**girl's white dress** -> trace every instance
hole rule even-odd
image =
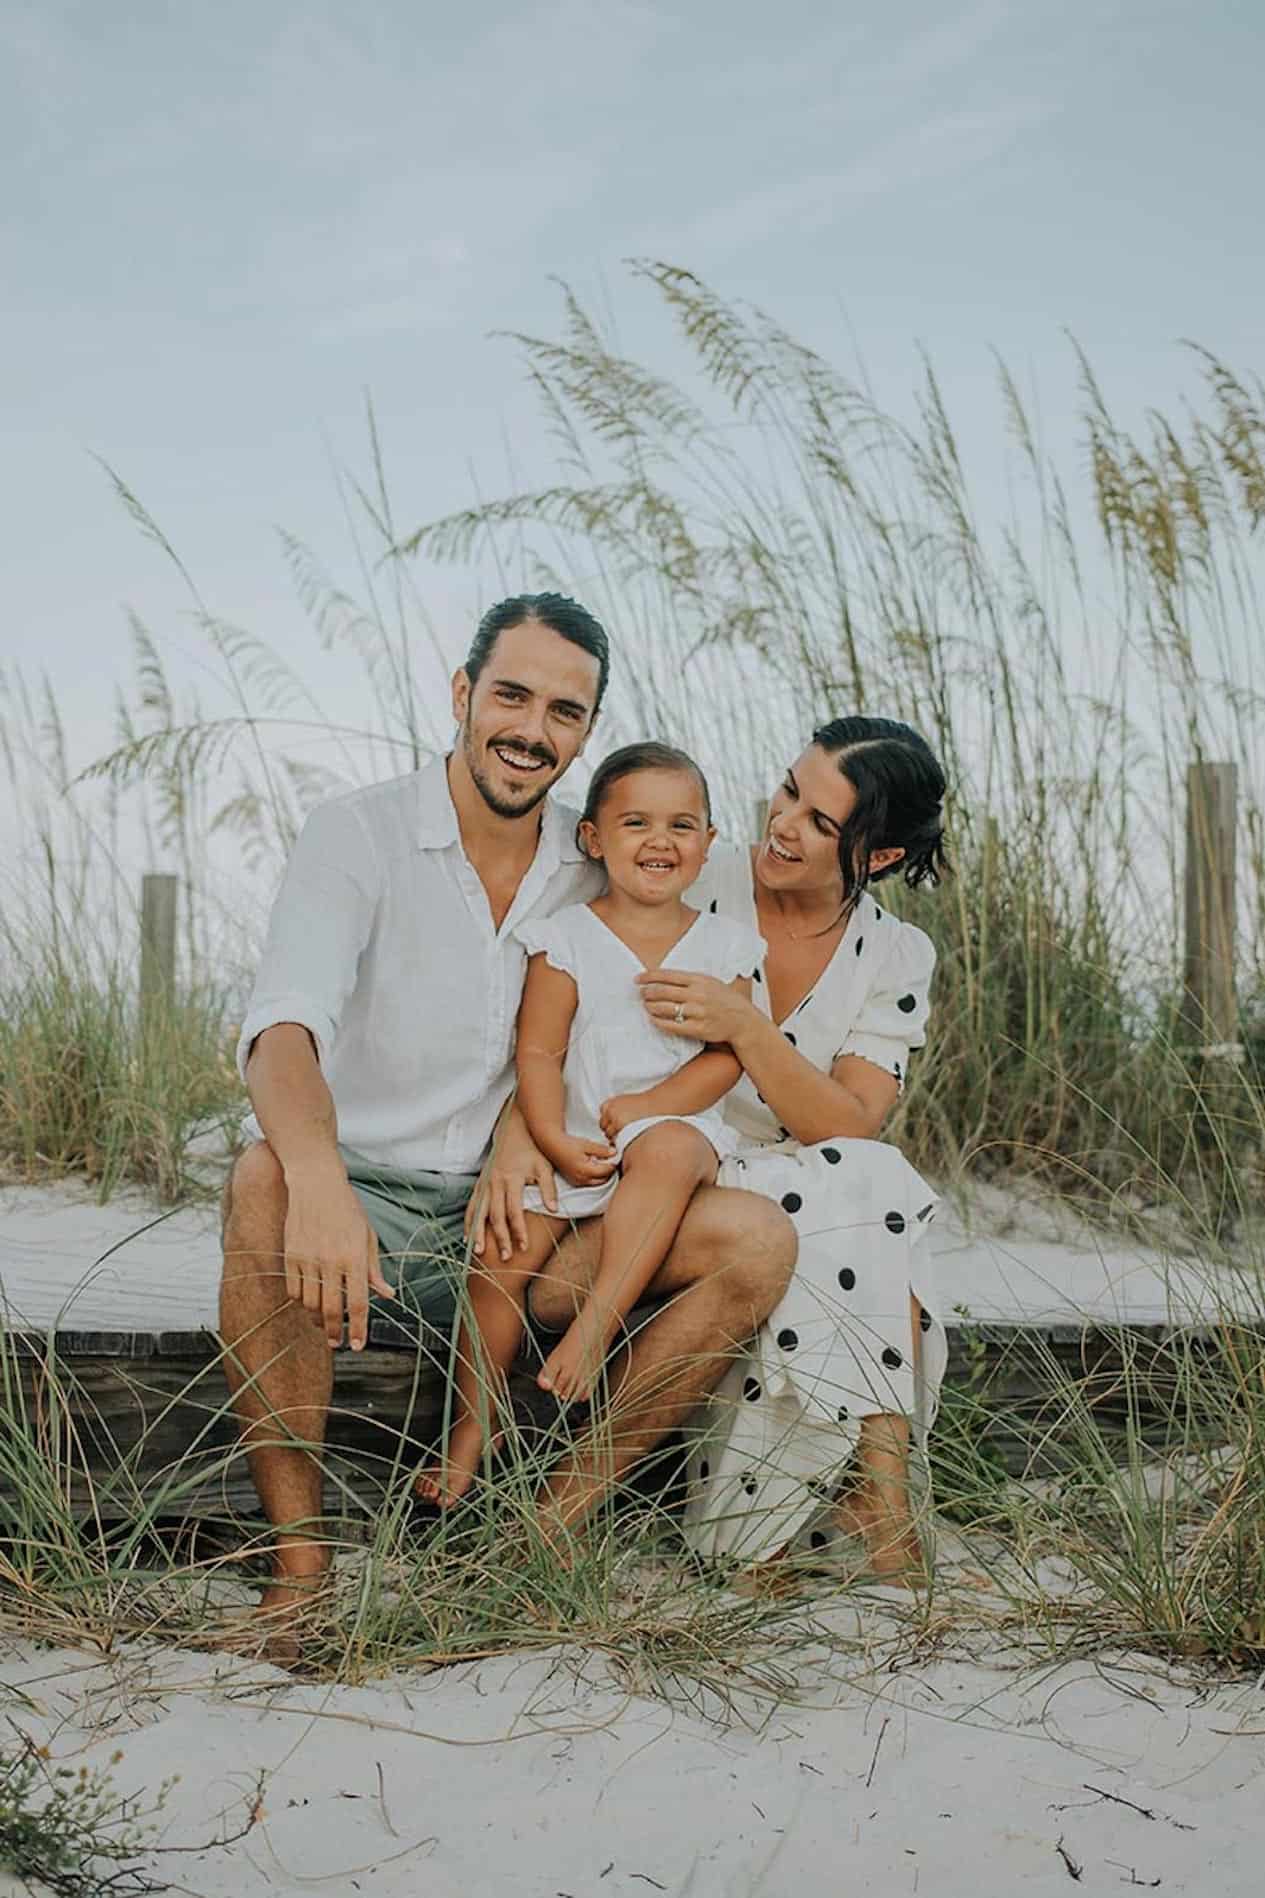
[[[529,954],[544,953],[552,966],[572,976],[579,994],[563,1068],[566,1130],[575,1137],[604,1141],[597,1115],[603,1102],[615,1095],[642,1092],[664,1081],[705,1048],[701,1040],[664,1033],[646,1011],[635,977],[647,966],[586,904],[575,904],[546,918],[526,920],[514,933]],[[714,913],[701,913],[660,965],[704,972],[726,982],[754,975],[764,957],[765,944],[750,923]],[[718,1106],[696,1116],[655,1116],[624,1127],[614,1144],[620,1158],[636,1137],[661,1121],[679,1119],[703,1132],[722,1160],[737,1148],[738,1138],[727,1126]],[[579,1187],[557,1180],[559,1214],[568,1218],[584,1218],[603,1212],[618,1183],[618,1173],[599,1186]],[[528,1211],[547,1211],[537,1188],[527,1188],[522,1202]]]
[[[854,1452],[862,1416],[883,1411],[908,1416],[920,1447],[932,1422],[947,1353],[926,1236],[938,1199],[895,1146],[843,1137],[806,1147],[790,1139],[745,1074],[722,1105],[739,1148],[720,1168],[719,1183],[767,1194],[789,1213],[800,1237],[796,1272],[784,1298],[691,1424],[685,1533],[702,1556],[767,1557],[793,1540],[824,1542],[823,1508]],[[827,1073],[840,1055],[859,1055],[905,1082],[910,1050],[924,1044],[934,947],[923,932],[895,917],[866,893],[815,988],[780,1026],[802,1055]],[[717,845],[688,899],[755,932],[756,918],[750,851]],[[910,1292],[923,1308],[918,1337],[911,1335]],[[752,997],[768,1014],[768,990],[760,971]],[[691,969],[690,934],[681,946],[679,966]]]

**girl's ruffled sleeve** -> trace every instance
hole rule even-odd
[[[936,959],[935,947],[923,931],[886,915],[882,926],[900,931],[882,969],[878,973],[854,1023],[832,1059],[857,1055],[895,1076],[903,1092],[911,1051],[925,1045],[929,1010],[929,992]]]
[[[572,931],[568,924],[569,911],[564,910],[552,917],[528,919],[517,926],[513,932],[514,938],[529,955],[544,954],[551,966],[577,979],[577,956]]]

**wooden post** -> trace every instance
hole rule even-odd
[[[754,841],[758,842],[763,840],[765,832],[770,804],[769,799],[756,799],[754,806]]]
[[[147,874],[142,878],[140,996],[142,1016],[151,1013],[156,1005],[170,1004],[175,994],[175,959],[177,892],[178,879],[173,875]]]
[[[1239,1027],[1235,980],[1237,766],[1233,763],[1196,762],[1188,767],[1185,887],[1185,1018],[1188,1031],[1202,1053],[1232,1057],[1238,1052]]]

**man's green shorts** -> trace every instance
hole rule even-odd
[[[415,1346],[431,1333],[431,1343],[449,1340],[465,1275],[468,1250],[463,1220],[478,1177],[474,1174],[415,1171],[374,1162],[346,1147],[339,1147],[350,1180],[377,1235],[382,1272],[397,1293],[397,1299],[371,1298],[369,1336],[373,1345]]]

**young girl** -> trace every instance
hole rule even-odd
[[[733,1146],[716,1106],[741,1073],[732,1052],[661,1031],[646,1013],[635,978],[646,970],[670,966],[682,949],[689,969],[713,975],[746,997],[765,946],[752,927],[690,908],[682,898],[701,870],[714,836],[707,785],[696,763],[672,746],[645,742],[616,751],[594,773],[578,831],[582,848],[606,867],[607,889],[593,901],[520,926],[516,933],[530,956],[517,1030],[518,1098],[531,1134],[560,1177],[557,1214],[550,1214],[537,1190],[524,1195],[528,1243],[513,1259],[471,1269],[468,1314],[458,1345],[455,1419],[442,1464],[422,1474],[417,1487],[423,1499],[447,1507],[467,1490],[485,1449],[485,1415],[498,1436],[504,1379],[521,1343],[527,1287],[571,1222],[604,1214],[598,1269],[588,1298],[539,1373],[538,1383],[565,1403],[588,1398],[621,1325],[664,1261],[694,1191],[715,1180],[720,1160]]]

